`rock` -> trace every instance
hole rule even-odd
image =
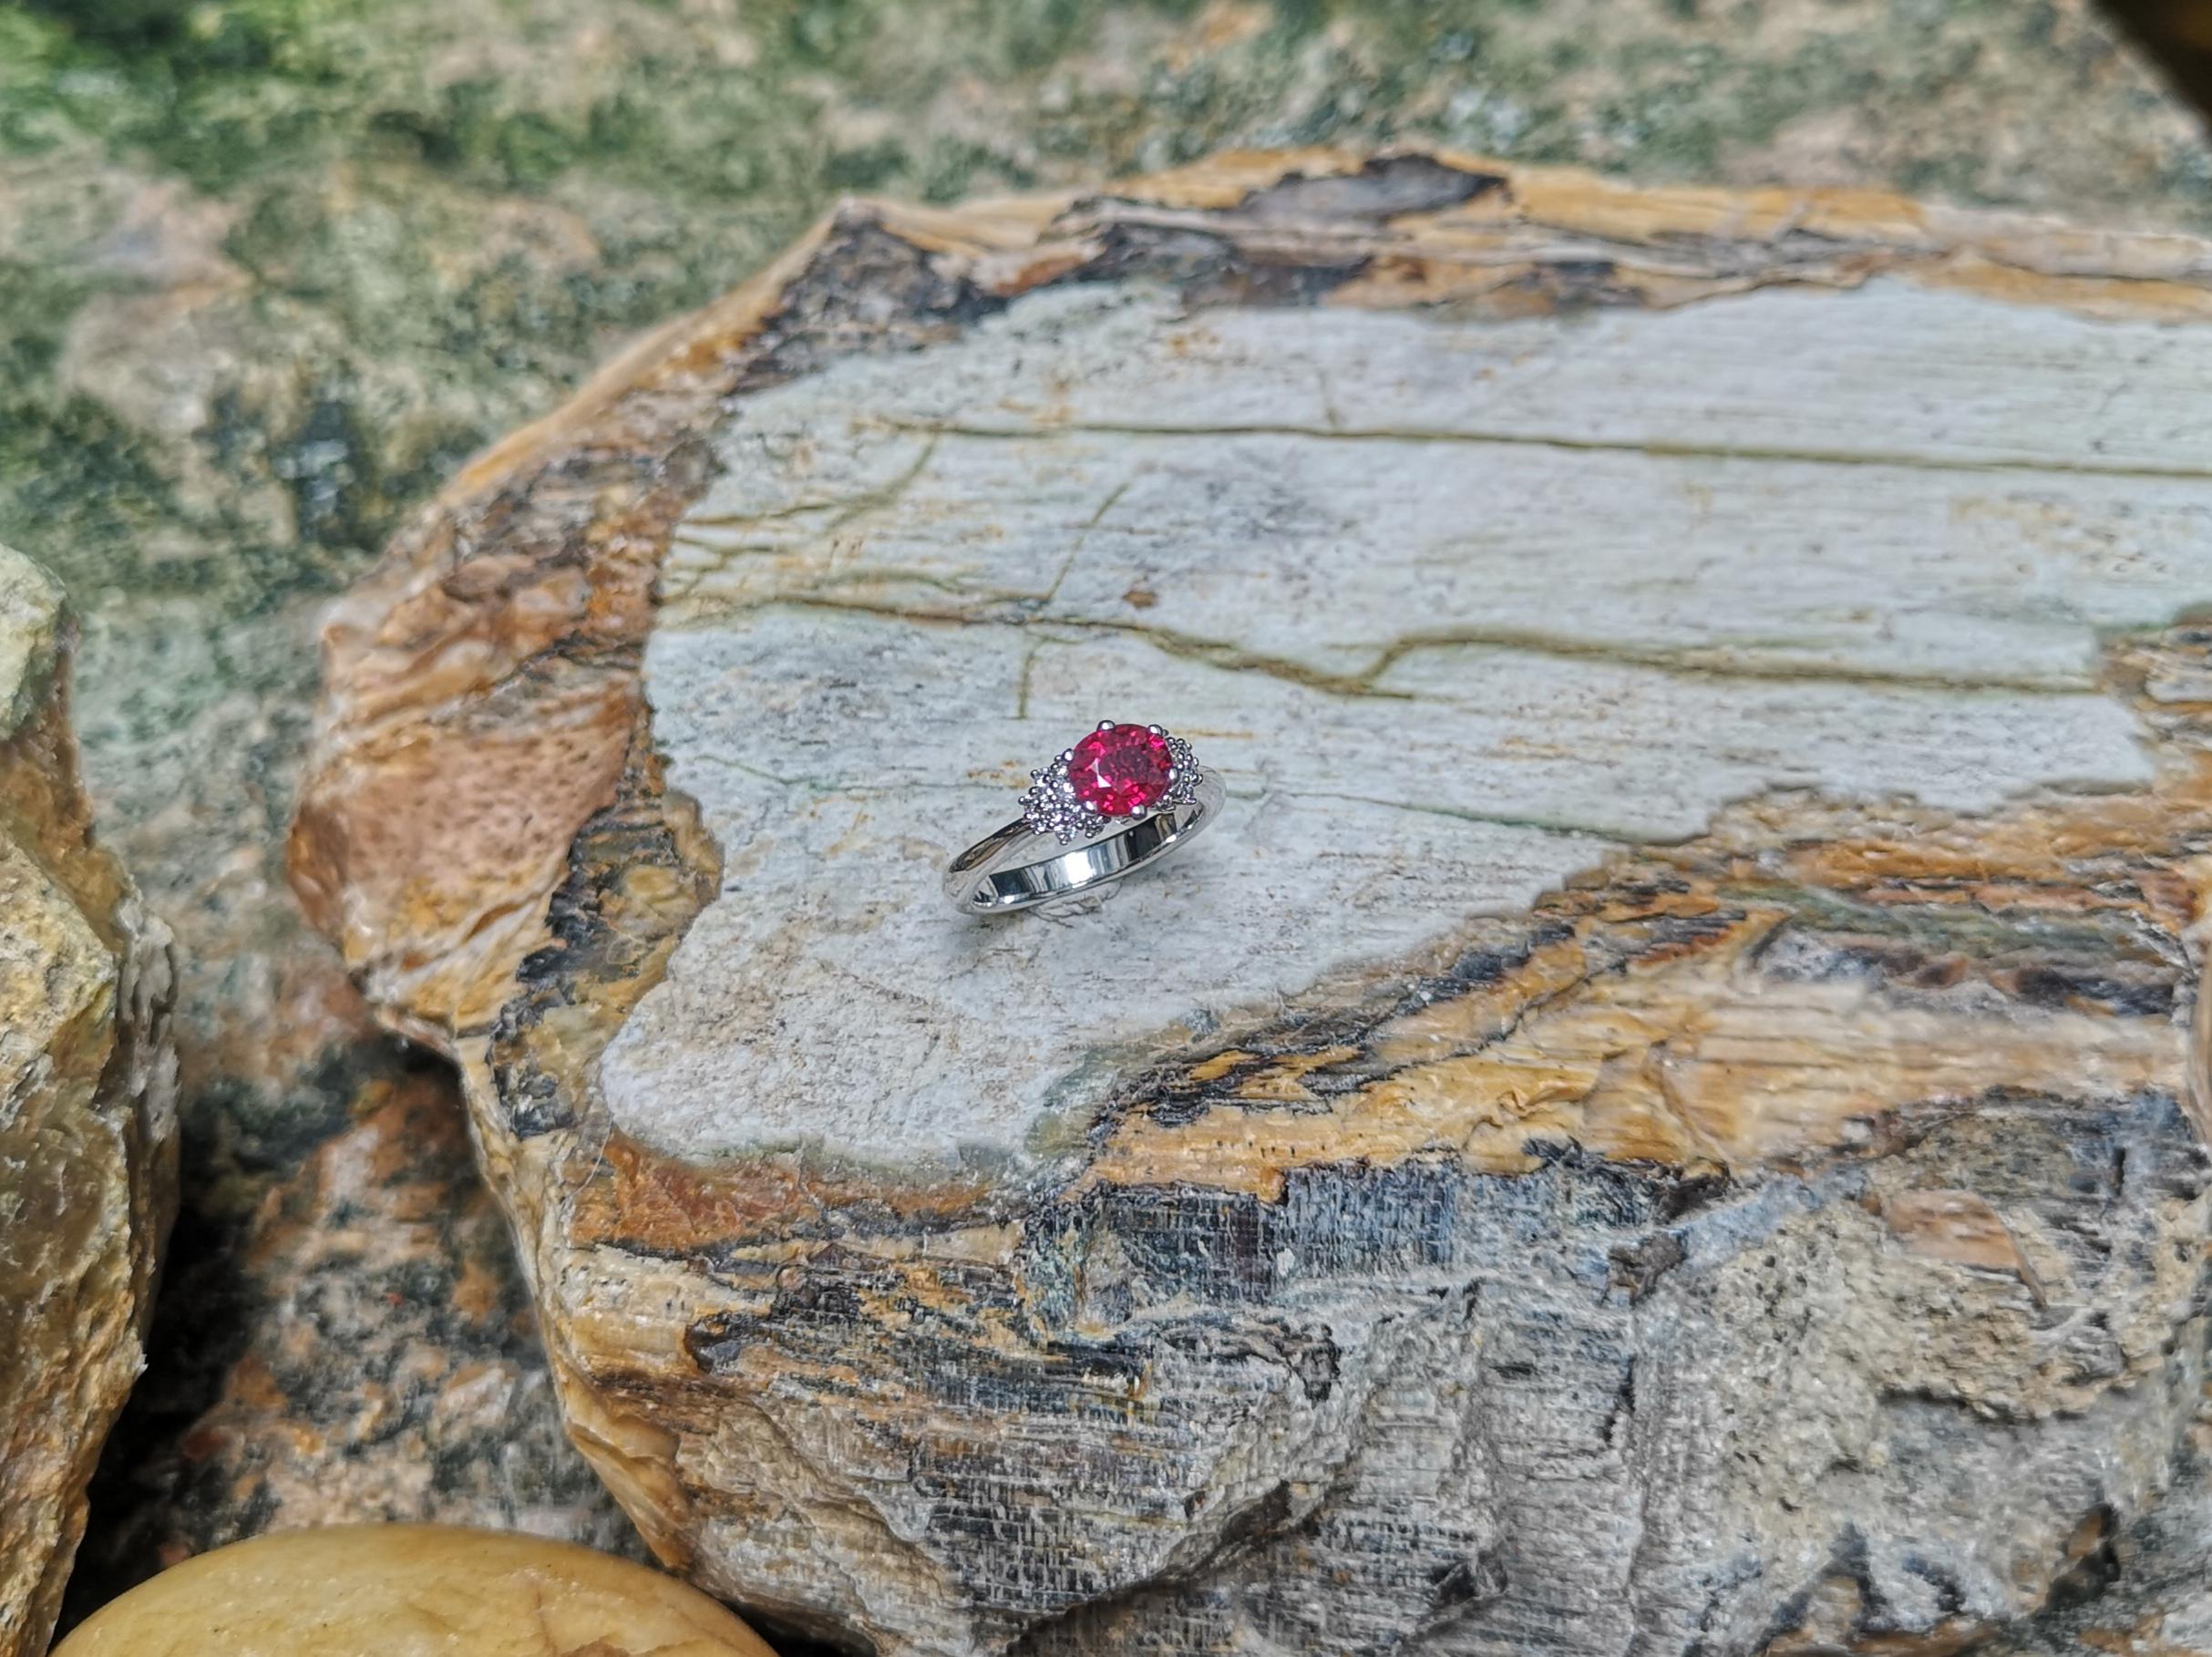
[[[2212,1572],[2207,1571],[2208,1539],[2212,1539],[2212,1408],[2207,1409],[2192,1431],[2176,1467],[2174,1487],[2161,1503],[2131,1527],[2111,1535],[2088,1534],[2060,1592],[2041,1614],[1983,1648],[1992,1657],[2191,1657],[2212,1651]]]
[[[560,414],[473,465],[333,615],[319,747],[293,836],[294,882],[391,1023],[458,1055],[489,1174],[516,1223],[571,1430],[664,1559],[760,1617],[898,1656],[1318,1649],[1543,1653],[1939,1649],[2036,1629],[2160,1513],[2203,1385],[2207,1161],[2195,1008],[2212,745],[2212,634],[2177,618],[2212,595],[2212,485],[2184,410],[2212,367],[2212,245],[1947,210],[1872,192],[1650,190],[1464,157],[1237,156],[1092,196],[927,211],[849,205],[756,282],[633,350]],[[941,859],[1009,816],[1030,767],[1105,715],[1165,723],[1229,778],[1228,818],[1186,857],[1074,912],[986,926],[941,910]]]
[[[86,1518],[86,1489],[104,1437],[141,1368],[158,1261],[176,1202],[175,1062],[168,1031],[171,969],[168,931],[147,913],[122,867],[94,841],[90,809],[78,781],[67,687],[70,637],[57,586],[38,567],[0,547],[0,1657],[44,1652]]]
[[[1401,133],[1622,168],[1635,176],[1935,187],[1969,198],[2190,230],[2212,221],[2201,130],[2086,0],[2028,7],[1898,7],[1884,0],[1819,0],[1755,9],[1579,4],[1495,11],[1449,32],[1391,9],[1280,5],[976,7],[951,0],[900,0],[880,26],[819,6],[786,26],[664,0],[396,0],[375,8],[213,5],[180,29],[166,0],[6,8],[0,91],[24,144],[0,144],[0,236],[19,273],[0,312],[0,534],[60,573],[85,621],[75,716],[105,838],[179,939],[176,1019],[187,1178],[149,1371],[111,1443],[70,1599],[82,1611],[160,1558],[272,1527],[375,1516],[549,1527],[602,1544],[624,1525],[559,1437],[525,1333],[388,1295],[392,1283],[497,1272],[501,1307],[520,1301],[520,1279],[466,1204],[435,1258],[436,1226],[400,1219],[407,1247],[354,1254],[333,1166],[357,1151],[377,1168],[376,1212],[466,1187],[451,1132],[420,1134],[417,1167],[393,1168],[389,1094],[429,1091],[366,1024],[327,947],[299,926],[278,855],[314,701],[315,618],[391,529],[469,449],[551,407],[614,339],[700,302],[768,258],[844,189],[931,196],[1085,183],[1106,173],[1295,131],[1362,143]],[[362,1420],[317,1366],[361,1337],[367,1363],[432,1343],[390,1413]],[[477,1363],[516,1382],[502,1456],[478,1393],[436,1381]],[[119,18],[136,67],[115,74]],[[2062,106],[2067,141],[2044,141]]]
[[[195,1170],[195,1219],[230,1203],[244,1209],[232,1228],[206,1231],[174,1249],[154,1329],[168,1362],[147,1375],[118,1426],[92,1494],[96,1521],[81,1548],[65,1616],[90,1611],[164,1566],[265,1530],[391,1519],[513,1528],[619,1552],[643,1553],[633,1528],[561,1431],[545,1357],[503,1219],[474,1168],[458,1089],[448,1067],[422,1054],[406,1063],[386,1050],[325,1067],[316,1078],[345,1103],[334,1122],[304,1110]]]
[[[220,1650],[238,1657],[354,1657],[366,1650],[395,1657],[561,1657],[587,1652],[594,1657],[773,1657],[766,1647],[727,1611],[694,1590],[643,1566],[537,1537],[436,1526],[339,1526],[263,1536],[197,1557],[108,1605],[57,1646],[55,1657],[139,1657]]]

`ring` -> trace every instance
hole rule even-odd
[[[1104,886],[1164,856],[1196,836],[1219,815],[1227,795],[1218,773],[1195,762],[1189,744],[1161,727],[1106,721],[1045,767],[1031,772],[1032,785],[1021,797],[1022,816],[958,855],[946,869],[944,889],[949,901],[963,913],[990,915],[1011,912]]]

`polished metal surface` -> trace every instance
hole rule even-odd
[[[1189,798],[1123,821],[1115,831],[1071,848],[1052,834],[1034,830],[1026,818],[1017,818],[962,852],[948,866],[943,882],[947,898],[964,913],[992,916],[1018,911],[1057,899],[1098,890],[1174,850],[1200,832],[1219,816],[1227,794],[1218,772],[1200,767]]]

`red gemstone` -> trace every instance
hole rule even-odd
[[[1128,816],[1157,804],[1168,793],[1172,760],[1165,737],[1143,726],[1121,724],[1096,728],[1074,746],[1067,773],[1077,802],[1105,817]]]

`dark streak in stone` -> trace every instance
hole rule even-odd
[[[1492,193],[1508,193],[1508,180],[1499,174],[1458,169],[1429,155],[1411,153],[1371,158],[1356,172],[1312,176],[1294,172],[1268,186],[1247,193],[1233,211],[1257,221],[1346,221],[1379,224],[1402,214],[1439,211]]]
[[[1610,1252],[1614,1285],[1626,1291],[1631,1302],[1641,1299],[1666,1274],[1686,1260],[1686,1250],[1679,1236],[1672,1231],[1660,1231],[1636,1242],[1616,1246]]]
[[[1100,251],[1065,280],[1087,283],[1119,283],[1135,278],[1165,283],[1176,289],[1187,304],[1299,307],[1313,305],[1367,268],[1364,257],[1332,264],[1268,262],[1227,237],[1193,230],[1114,223],[1102,233]]]

